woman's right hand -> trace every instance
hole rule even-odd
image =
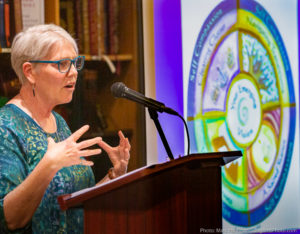
[[[56,143],[54,141],[50,136],[48,139],[48,148],[43,160],[49,160],[50,164],[57,170],[59,170],[64,167],[75,165],[81,165],[92,166],[94,162],[82,159],[81,157],[85,157],[95,155],[101,153],[101,149],[85,149],[98,143],[101,141],[101,137],[97,137],[77,143],[80,137],[90,128],[87,124],[79,129],[66,139],[66,140]]]
[[[101,153],[101,149],[85,149],[91,146],[97,144],[102,140],[98,137],[77,143],[78,139],[90,128],[87,124],[78,130],[65,140],[57,143],[56,144],[52,138],[48,138],[48,148],[44,156],[31,173],[26,178],[26,179],[13,190],[4,197],[3,206],[7,227],[11,230],[22,228],[29,222],[40,203],[49,184],[57,171],[64,167],[80,164],[89,166],[94,164],[93,162],[81,159],[80,157],[85,157]]]

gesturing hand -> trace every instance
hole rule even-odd
[[[130,157],[130,153],[129,153],[131,146],[127,138],[125,138],[123,134],[120,130],[118,133],[120,139],[119,144],[118,146],[114,147],[112,147],[103,141],[102,140],[98,143],[100,147],[106,151],[113,165],[113,170],[115,177],[117,177],[126,173],[128,164]]]
[[[49,137],[48,140],[48,147],[47,151],[45,155],[45,159],[48,159],[51,163],[51,165],[54,165],[59,171],[62,167],[66,167],[79,164],[81,165],[92,166],[94,162],[81,159],[80,157],[92,156],[101,153],[101,149],[84,149],[86,148],[99,143],[102,140],[101,137],[97,137],[77,143],[77,140],[89,129],[89,125],[85,125],[75,132],[65,140],[57,143],[55,143],[53,139]]]

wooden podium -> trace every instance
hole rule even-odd
[[[141,168],[127,174],[108,183],[58,197],[58,201],[62,210],[69,209],[80,206],[84,208],[84,227],[85,233],[91,233],[95,234],[102,233],[108,234],[116,233],[157,234],[161,233],[165,234],[174,233],[182,234],[199,233],[201,229],[209,231],[216,230],[221,230],[222,226],[221,170],[221,166],[242,156],[241,151],[234,151],[230,152],[225,152],[198,154],[194,154],[164,163]]]

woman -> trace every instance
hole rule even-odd
[[[14,39],[11,50],[11,59],[12,65],[22,84],[19,94],[9,101],[5,106],[0,109],[0,215],[2,232],[9,232],[15,229],[21,233],[83,233],[83,209],[74,209],[64,212],[60,210],[57,201],[57,196],[77,191],[94,185],[94,177],[90,167],[93,163],[82,158],[100,153],[101,149],[86,149],[96,144],[107,152],[114,166],[100,183],[107,181],[126,173],[129,158],[130,143],[119,131],[120,143],[118,147],[110,147],[98,137],[78,143],[79,138],[88,130],[89,126],[84,126],[72,134],[63,118],[53,110],[54,106],[70,102],[75,88],[78,72],[83,67],[84,57],[78,56],[77,46],[73,38],[63,29],[54,25],[38,25],[18,34]]]

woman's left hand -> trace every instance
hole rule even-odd
[[[121,130],[118,133],[120,139],[119,144],[118,146],[114,147],[112,147],[103,141],[102,140],[98,143],[101,148],[106,151],[113,165],[113,177],[117,177],[122,175],[126,173],[127,172],[127,168],[130,157],[130,150],[131,146],[128,139],[129,138],[125,138]]]

